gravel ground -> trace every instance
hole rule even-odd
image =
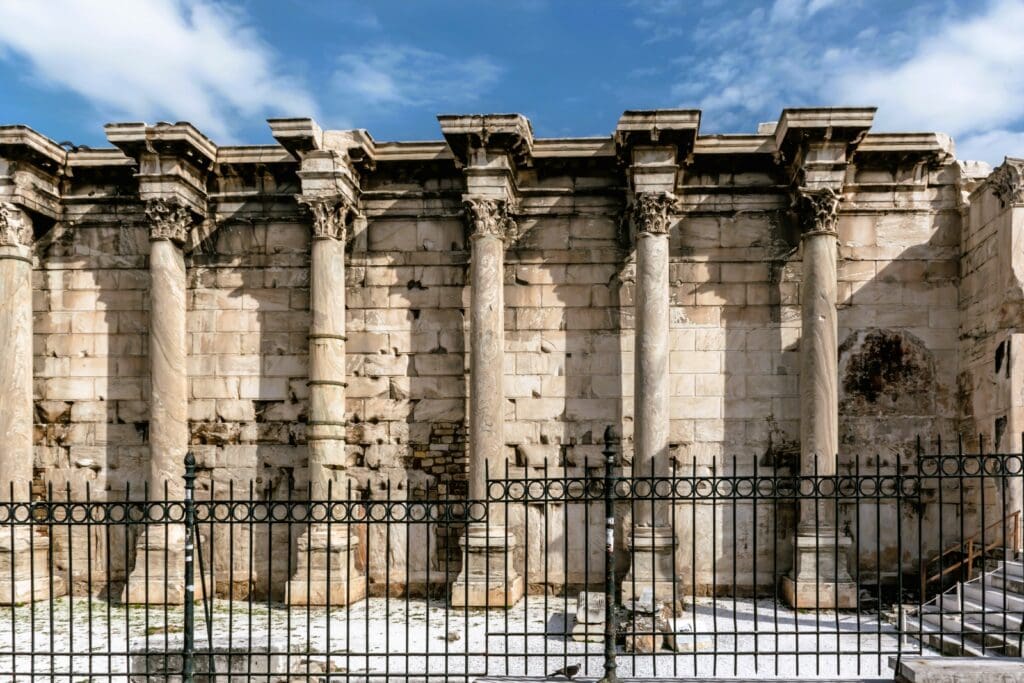
[[[329,650],[331,669],[337,673],[377,675],[420,674],[542,676],[567,664],[582,663],[581,676],[601,677],[603,642],[579,643],[566,637],[574,622],[575,600],[532,596],[509,610],[447,611],[442,601],[369,599],[347,609],[291,608],[263,603],[215,601],[210,614],[214,643],[236,647],[252,646],[287,653],[291,670],[299,670],[310,658],[323,668]],[[892,626],[869,614],[796,612],[768,601],[728,600],[697,599],[678,622],[679,628],[691,630],[689,652],[675,653],[665,650],[655,654],[619,654],[619,676],[722,676],[891,677],[888,660],[901,646]],[[180,646],[183,609],[127,607],[81,598],[61,598],[51,604],[0,609],[0,681],[29,680],[27,672],[59,674],[51,680],[70,681],[107,680],[109,674],[126,673],[130,651],[173,651]],[[207,624],[201,603],[196,605],[197,639],[205,643]],[[912,639],[903,644],[904,651],[917,654],[920,644]],[[44,653],[33,658],[23,653],[33,650]]]

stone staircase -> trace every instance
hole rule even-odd
[[[1024,609],[1024,562],[1007,560],[997,562],[995,569],[967,582],[962,582],[924,604],[919,610],[915,608],[905,613],[903,619],[903,630],[907,636],[918,637],[924,644],[948,656],[1001,657],[1022,657]]]

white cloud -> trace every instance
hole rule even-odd
[[[983,132],[1019,121],[1024,115],[1024,40],[1024,0],[1000,0],[990,4],[983,12],[965,20],[951,19],[920,39],[909,58],[893,65],[871,63],[850,69],[838,79],[834,91],[845,100],[874,103],[880,107],[875,124],[890,129],[913,130],[938,129],[956,136],[977,136]]]
[[[756,120],[774,119],[785,106],[844,105],[879,106],[874,130],[938,131],[953,135],[958,141],[958,156],[999,163],[1004,154],[1020,154],[1024,132],[1024,12],[1024,0],[994,0],[970,5],[921,2],[913,5],[866,7],[866,3],[831,0],[777,0],[766,8],[736,6],[714,16],[703,16],[693,31],[694,52],[673,62],[675,81],[670,90],[682,106],[696,106],[704,110],[704,127],[710,131],[751,131]]]
[[[109,118],[189,120],[216,140],[231,141],[237,118],[273,115],[313,115],[317,107],[308,92],[277,69],[272,51],[237,8],[210,0],[104,0],[47,0],[43,2],[0,2],[0,48],[27,61],[36,77],[49,86],[71,90],[85,97]]]
[[[345,102],[348,107],[426,106],[453,105],[476,100],[499,79],[502,70],[487,56],[474,56],[455,58],[410,46],[398,45],[379,45],[340,55],[339,66],[333,77],[334,86],[343,97],[355,98]]]

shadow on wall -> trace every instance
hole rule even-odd
[[[36,480],[52,492],[54,499],[112,501],[143,498],[148,471],[149,370],[148,355],[148,229],[137,202],[116,197],[108,204],[77,217],[73,223],[58,222],[38,238],[37,253],[42,268],[33,274],[43,279],[35,289]],[[67,526],[53,527],[51,541],[53,565],[74,595],[119,596],[134,558],[136,528],[122,525]],[[91,571],[80,561],[70,568],[69,548],[90,545],[93,550]]]

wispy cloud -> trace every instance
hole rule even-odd
[[[254,118],[269,115],[312,114],[318,109],[308,91],[277,68],[275,55],[238,7],[210,0],[152,0],[145,2],[93,2],[89,0],[48,0],[44,2],[0,2],[0,54],[9,59],[23,59],[31,68],[32,76],[55,88],[70,90],[86,98],[109,119],[188,119],[217,140],[233,140],[239,116]]]
[[[453,57],[407,45],[377,45],[339,56],[337,69],[332,80],[336,89],[342,95],[348,97],[349,108],[419,107],[426,106],[451,106],[474,101],[498,81],[503,70],[486,55]]]
[[[1003,152],[1024,152],[1024,40],[1024,0],[998,0],[973,17],[950,19],[920,38],[909,57],[892,65],[870,60],[840,75],[832,89],[843,98],[879,104],[878,125],[893,129],[939,129],[958,137],[959,157],[979,155],[987,161],[999,161],[991,156],[998,144],[1013,146]]]
[[[959,6],[925,2],[886,9],[882,15],[866,10],[863,3],[834,0],[776,0],[769,6],[736,5],[700,19],[691,33],[697,49],[672,61],[669,74],[676,72],[670,93],[684,106],[701,107],[707,127],[719,130],[750,130],[757,121],[776,117],[783,106],[832,105],[878,105],[876,128],[880,130],[937,130],[957,137],[959,157],[998,162],[1003,153],[1024,153],[1024,41],[1024,0],[991,0],[983,4]],[[649,19],[667,11],[683,11],[678,6],[666,1],[640,15]]]

